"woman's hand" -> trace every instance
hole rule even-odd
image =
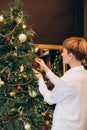
[[[38,80],[43,77],[42,74],[33,68],[32,70],[33,70],[35,76]]]
[[[50,71],[49,70],[48,66],[47,66],[43,60],[39,58],[35,58],[35,62],[37,62],[40,66],[40,68],[46,72]]]

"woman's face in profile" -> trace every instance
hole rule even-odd
[[[68,64],[69,64],[70,60],[69,56],[70,58],[70,53],[68,53],[67,49],[64,48],[61,55],[63,59],[63,63]]]

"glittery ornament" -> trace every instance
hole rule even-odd
[[[19,40],[20,42],[24,42],[28,39],[27,38],[26,34],[20,34],[19,36]]]
[[[37,92],[33,90],[28,90],[29,94],[30,97],[35,98],[37,96]]]

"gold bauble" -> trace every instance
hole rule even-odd
[[[51,123],[47,120],[46,123],[48,125]]]
[[[24,23],[22,26],[23,30],[24,29],[27,27]]]
[[[4,22],[4,18],[3,15],[0,15],[0,22]]]
[[[10,92],[10,96],[15,96],[16,93],[14,92]]]
[[[0,86],[3,85],[4,85],[4,80],[3,82],[0,78]]]
[[[33,90],[28,90],[29,94],[30,97],[35,98],[37,96],[37,92]]]

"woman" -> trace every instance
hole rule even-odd
[[[51,105],[52,104],[56,104],[56,105],[53,116],[53,121],[51,130],[87,130],[87,71],[84,67],[81,62],[87,55],[87,42],[84,38],[76,37],[72,37],[67,39],[63,42],[63,46],[64,48],[62,53],[63,61],[64,63],[69,65],[70,67],[70,69],[66,72],[64,74],[61,78],[57,77],[47,66],[42,59],[36,58],[35,60],[45,72],[50,81],[54,84],[54,87],[52,91],[48,90],[43,78],[42,74],[37,71],[38,70],[33,69],[33,71],[35,75],[38,80],[39,88],[40,93],[43,95],[45,101]]]

